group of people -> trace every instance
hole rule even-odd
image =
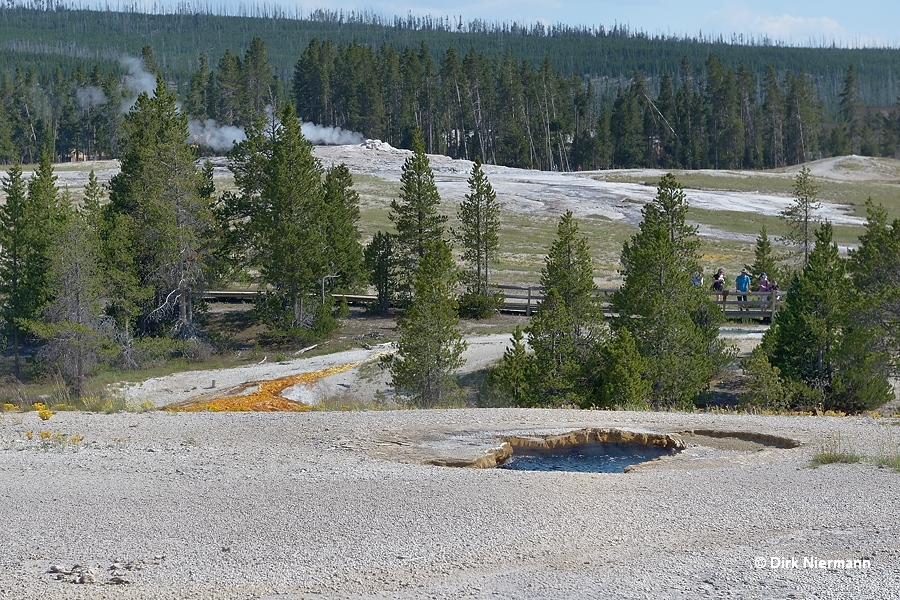
[[[735,278],[735,289],[737,293],[737,298],[740,303],[741,310],[750,310],[746,307],[747,295],[750,290],[752,282],[746,268],[742,268],[740,275]],[[713,278],[711,289],[717,293],[717,302],[728,296],[728,291],[725,287],[726,283],[726,277],[724,268],[719,268]],[[766,273],[760,273],[756,286],[755,292],[770,293],[778,291],[778,286],[776,282],[769,280]],[[702,271],[696,271],[691,278],[695,286],[702,286],[704,282]]]

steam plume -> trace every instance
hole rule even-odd
[[[246,137],[244,129],[233,126],[220,126],[212,119],[208,119],[202,122],[197,120],[189,120],[188,127],[189,135],[188,142],[209,148],[216,152],[226,152],[231,150],[236,142],[244,141]]]
[[[101,88],[94,86],[76,88],[75,92],[77,104],[82,111],[105,105],[108,101],[104,92]]]
[[[130,92],[129,99],[124,102],[120,110],[124,113],[129,111],[135,104],[140,93],[145,92],[152,97],[156,88],[156,76],[150,73],[145,70],[141,59],[132,57],[125,57],[120,59],[120,62],[129,72],[124,81],[125,88]]]
[[[357,132],[348,131],[338,127],[321,126],[310,122],[304,122],[301,127],[304,137],[313,144],[322,145],[350,145],[361,144],[364,140],[364,136]]]

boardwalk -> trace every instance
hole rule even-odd
[[[748,292],[740,296],[746,296],[746,300],[739,300],[738,294],[733,291],[727,291],[722,294],[710,291],[708,296],[722,308],[726,318],[735,319],[747,318],[770,319],[784,301],[785,294],[781,292]],[[495,287],[504,294],[505,300],[503,311],[508,312],[517,312],[531,315],[538,307],[543,297],[541,287],[512,286],[500,285]],[[610,304],[610,298],[620,288],[598,288],[596,292],[601,299],[601,306],[604,313],[607,317],[614,316]]]
[[[729,291],[723,294],[709,293],[710,298],[722,309],[727,319],[770,319],[784,301],[785,292],[746,292],[746,300],[740,300],[737,292]],[[500,312],[531,315],[538,309],[543,297],[541,287],[500,285],[495,288],[504,295],[504,302]],[[256,290],[210,290],[203,294],[204,300],[226,302],[252,302],[260,292]],[[378,297],[372,295],[345,294],[333,294],[335,301],[346,300],[349,305],[364,305],[374,303]],[[613,316],[610,304],[610,298],[619,288],[598,288],[597,293],[601,300],[601,307],[607,317]]]

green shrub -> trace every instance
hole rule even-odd
[[[350,310],[349,305],[347,301],[346,296],[343,296],[340,303],[338,304],[335,315],[339,319],[347,319],[350,315]]]
[[[789,401],[787,388],[781,378],[780,368],[771,365],[762,347],[758,347],[749,355],[740,362],[747,380],[746,384],[747,390],[739,399],[742,408],[756,408],[780,411],[787,409]]]
[[[630,331],[623,328],[600,351],[601,374],[597,386],[597,392],[592,406],[604,408],[645,408],[650,391],[650,382],[643,377],[647,362],[641,355]]]
[[[464,318],[483,319],[492,317],[498,310],[502,306],[504,298],[501,293],[491,294],[484,294],[479,292],[467,291],[458,298],[458,312],[460,316]]]

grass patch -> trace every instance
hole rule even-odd
[[[890,468],[899,473],[900,473],[900,454],[894,454],[896,455],[873,457],[873,462],[879,466],[886,468]]]
[[[815,468],[822,465],[839,463],[850,464],[862,462],[863,456],[854,452],[849,449],[839,433],[826,437],[820,446],[819,451],[812,457],[811,466]]]
[[[360,412],[378,410],[395,409],[399,407],[389,405],[384,398],[377,395],[373,396],[371,400],[365,400],[349,393],[346,393],[328,397],[316,404],[311,406],[310,411],[327,412]]]
[[[899,473],[900,473],[900,445],[895,440],[893,430],[890,425],[882,425],[883,434],[879,438],[879,451],[877,456],[871,458],[872,462],[881,467],[890,468]]]

